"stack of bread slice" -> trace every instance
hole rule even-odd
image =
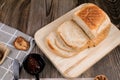
[[[53,53],[57,54],[58,56],[65,57],[70,57],[75,55],[86,49],[97,45],[106,38],[108,34],[110,29],[110,25],[111,23],[109,18],[105,12],[95,5],[91,3],[89,3],[81,5],[81,9],[73,14],[73,19],[66,21],[59,26],[58,26],[57,30],[54,31],[49,34],[46,38],[46,43],[49,49],[53,51]]]
[[[56,31],[52,32],[47,36],[46,40],[49,47],[49,48],[57,54],[63,57],[69,57],[74,55],[78,53],[84,49],[89,47],[89,39],[84,33],[82,29],[80,28],[79,27],[76,23],[71,20],[69,21],[67,21],[62,24],[58,27]]]

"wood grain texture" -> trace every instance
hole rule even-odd
[[[120,1],[118,0],[98,0],[98,2],[97,2],[102,9],[107,12],[107,13],[111,19],[111,21],[115,24],[119,24],[120,22]]]
[[[0,3],[0,21],[6,24],[14,27],[15,28],[20,29],[18,30],[22,31],[26,33],[27,27],[28,19],[30,8],[30,0],[1,0]]]
[[[111,18],[111,20],[119,29],[120,27],[120,1],[118,0],[105,0],[105,3],[104,0],[0,0],[0,21],[4,23],[20,30],[25,33],[30,35],[33,36],[36,31],[37,30],[41,28],[45,25],[51,22],[64,14],[77,6],[81,4],[86,2],[90,2],[94,3],[98,5],[108,13]],[[106,74],[104,75],[108,76],[109,80],[119,80],[120,78],[120,46],[119,46],[113,50],[110,54],[105,57],[92,67],[80,76],[78,77],[93,77],[99,74]],[[40,75],[40,77],[48,78],[55,77],[53,78],[60,77],[58,78],[63,77],[56,69],[51,63],[45,56],[37,46],[35,46],[34,50],[31,52],[35,52],[39,53],[44,56],[47,65],[46,66],[44,70]],[[21,73],[21,78],[31,78],[34,77],[28,74],[27,74],[23,69]],[[116,13],[115,11],[116,9]]]

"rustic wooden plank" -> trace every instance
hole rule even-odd
[[[4,0],[0,1],[1,6],[0,4],[0,21],[4,23],[20,30],[24,32],[26,32],[27,28],[27,25],[29,13],[30,4],[30,0]]]
[[[97,2],[99,6],[103,9],[105,10],[103,11],[106,11],[109,16],[110,17],[112,22],[117,25],[118,24],[120,24],[120,1],[118,0],[98,0]]]
[[[43,26],[49,23],[59,17],[62,16],[62,15],[75,7],[77,3],[76,0],[70,0],[72,1],[66,0],[34,0],[36,1],[32,0],[31,5],[31,12],[28,24],[30,28],[29,28],[27,32],[29,33],[27,34],[33,35],[34,35],[34,34],[36,31],[37,30]],[[68,6],[65,5],[70,5]],[[33,29],[30,29],[31,28]]]

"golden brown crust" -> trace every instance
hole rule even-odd
[[[22,37],[20,36],[16,38],[13,43],[15,48],[19,50],[28,50],[30,46],[30,43]]]
[[[93,43],[93,46],[95,46],[99,44],[101,42],[107,37],[110,30],[110,28],[111,24],[108,24],[106,28],[100,33],[98,34],[96,38],[92,39]]]
[[[80,17],[87,25],[91,30],[95,29],[99,29],[97,28],[101,25],[105,18],[105,15],[103,11],[97,6],[93,4],[82,8],[76,15]]]
[[[53,46],[52,48],[52,45],[51,45],[49,40],[47,40],[47,43],[49,47],[51,50],[55,50]]]

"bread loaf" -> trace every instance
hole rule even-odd
[[[97,6],[91,3],[85,3],[80,6],[80,9],[73,14],[73,19],[66,21],[65,22],[58,26],[57,30],[52,32],[48,35],[46,39],[46,43],[49,49],[59,56],[64,57],[71,57],[90,47],[96,46],[97,45],[106,38],[110,30],[111,23],[109,18],[105,12]]]
[[[73,16],[73,18],[76,22],[86,33],[93,42],[94,46],[95,45],[99,44],[102,40],[104,40],[106,36],[107,36],[110,29],[110,25],[111,23],[109,18],[105,12],[97,6],[91,3],[86,3],[81,5],[81,9],[80,10],[75,12]]]

